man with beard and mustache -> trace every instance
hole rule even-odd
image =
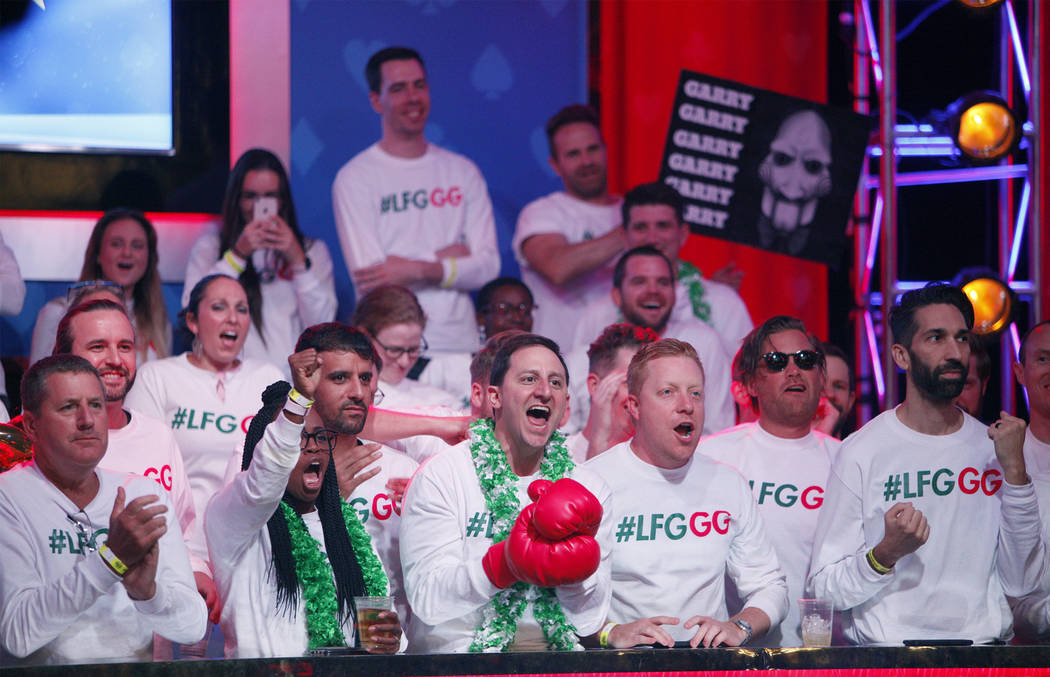
[[[675,293],[676,299],[671,314],[671,322],[703,321],[715,329],[731,352],[737,349],[742,339],[754,326],[746,306],[734,287],[721,281],[705,278],[695,266],[679,257],[679,251],[690,236],[689,225],[683,220],[684,200],[676,189],[662,182],[637,185],[625,194],[621,209],[622,221],[627,249],[650,244],[666,256],[676,271]],[[603,299],[602,303],[593,304],[576,323],[574,344],[586,343],[603,327],[615,321],[616,307]],[[728,274],[724,269],[715,275],[720,278]]]
[[[349,364],[362,342],[370,339],[363,332],[351,326],[333,322],[313,326],[305,330],[297,342],[296,353],[314,348],[321,360],[321,378],[314,395],[314,405],[306,416],[307,429],[322,427],[338,434],[333,451],[333,459],[342,497],[354,509],[369,535],[389,578],[390,589],[400,618],[409,619],[409,609],[404,591],[400,559],[401,492],[396,490],[397,483],[405,484],[420,465],[401,451],[376,444],[365,444],[359,439],[374,397],[374,390],[362,388],[350,378]]]
[[[546,127],[551,167],[562,180],[564,190],[549,194],[526,205],[519,216],[512,244],[524,281],[535,296],[536,305],[534,330],[564,346],[571,345],[574,324],[592,303],[604,301],[613,261],[625,248],[623,229],[619,228],[621,199],[608,191],[606,150],[595,111],[589,106],[571,105],[562,109],[549,120]]]
[[[848,357],[842,349],[831,343],[823,342],[820,347],[825,356],[826,375],[824,396],[827,405],[822,413],[819,407],[817,417],[814,422],[813,428],[842,440],[846,435],[846,428],[855,400],[855,376]]]
[[[790,604],[786,618],[756,644],[769,647],[802,646],[799,610],[794,601],[802,597],[826,480],[840,441],[810,428],[823,393],[825,378],[825,358],[819,340],[807,331],[800,319],[775,315],[744,337],[737,359],[743,383],[759,416],[756,422],[744,423],[703,440],[698,447],[699,453],[733,466],[748,480],[787,579]],[[731,598],[730,610],[738,609],[739,601]]]
[[[104,387],[108,432],[108,446],[99,466],[108,470],[135,473],[154,480],[170,492],[178,523],[182,529],[198,589],[208,606],[210,622],[217,623],[221,609],[208,564],[208,553],[180,450],[170,428],[161,421],[140,412],[124,408],[124,399],[134,382],[136,373],[135,333],[124,305],[107,299],[97,299],[78,304],[69,310],[59,323],[53,355],[71,353],[87,360],[98,371]]]
[[[610,593],[609,558],[613,524],[601,516],[611,497],[607,485],[592,472],[574,464],[557,429],[568,403],[568,375],[556,344],[543,336],[522,333],[504,340],[493,361],[485,394],[492,414],[471,424],[470,439],[431,458],[414,477],[406,493],[401,532],[401,552],[406,588],[413,615],[409,626],[411,651],[436,653],[512,650],[570,650],[579,647],[579,637],[597,633],[608,611]],[[550,520],[554,512],[563,518]]]
[[[430,320],[424,337],[431,350],[445,352],[472,352],[478,348],[473,304],[469,294],[499,273],[500,262],[491,202],[484,177],[472,160],[427,141],[425,131],[430,109],[430,90],[421,54],[407,47],[389,47],[372,54],[365,68],[370,104],[381,119],[382,138],[346,162],[333,181],[332,194],[336,228],[358,300],[379,286],[398,285],[412,288]]]
[[[687,342],[695,349],[705,367],[707,388],[705,406],[707,413],[704,423],[704,434],[712,434],[734,425],[734,410],[730,387],[730,370],[731,358],[716,330],[704,323],[691,318],[684,322],[674,320],[671,315],[675,302],[675,287],[673,269],[667,257],[657,248],[646,245],[631,249],[617,261],[613,274],[611,297],[625,322],[654,331],[659,338],[673,338]],[[581,429],[589,414],[589,397],[585,389],[587,368],[586,345],[577,345],[569,355],[570,372],[578,385],[572,392],[574,399],[570,428]]]
[[[320,647],[354,647],[360,641],[370,653],[395,653],[400,646],[401,629],[396,611],[382,611],[368,638],[358,635],[354,597],[389,595],[387,577],[370,538],[356,514],[344,504],[332,465],[332,451],[340,433],[306,420],[322,391],[346,430],[360,430],[376,392],[380,361],[368,337],[348,327],[342,342],[318,340],[328,351],[308,347],[288,357],[294,388],[282,380],[268,386],[262,395],[263,406],[250,423],[241,457],[241,471],[213,497],[207,509],[205,528],[218,585],[224,604],[222,623],[227,658],[298,656]]]
[[[807,587],[812,596],[829,598],[843,615],[845,637],[856,644],[898,643],[906,639],[967,639],[982,643],[1010,638],[1012,620],[1005,595],[1020,596],[1035,589],[1042,559],[1039,516],[1034,487],[1027,475],[1022,448],[1026,424],[1005,412],[988,428],[953,405],[965,382],[974,309],[960,288],[934,282],[923,288],[905,293],[890,311],[893,362],[906,373],[906,394],[902,404],[878,416],[843,442],[830,474],[819,519]]]

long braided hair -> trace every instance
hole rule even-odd
[[[339,493],[338,481],[330,453],[328,466],[316,505],[322,526],[326,551],[334,574],[341,622],[357,613],[353,603],[353,597],[367,594],[362,570],[352,547],[342,514],[342,499]],[[276,606],[281,613],[294,615],[297,607],[300,591],[289,529],[283,511],[278,507],[266,523],[272,548],[271,567],[278,588]],[[242,471],[249,467],[257,444],[261,440],[266,428],[280,413],[291,387],[287,382],[279,381],[267,387],[262,396],[263,405],[251,422],[246,436],[242,459]]]

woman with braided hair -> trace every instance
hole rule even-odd
[[[302,655],[311,648],[355,645],[353,596],[388,594],[388,581],[370,540],[355,512],[342,501],[335,472],[328,472],[336,433],[319,426],[307,431],[303,425],[320,377],[320,359],[315,349],[307,349],[288,357],[295,388],[281,381],[272,385],[263,394],[263,407],[252,420],[246,437],[241,472],[210,502],[204,524],[216,581],[223,603],[222,624],[228,658]],[[392,653],[399,648],[401,631],[396,612],[384,611],[369,640],[380,645],[371,652]]]

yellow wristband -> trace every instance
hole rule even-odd
[[[246,268],[246,264],[241,262],[240,257],[234,253],[232,249],[228,249],[223,256],[224,260],[231,266],[238,275],[242,274]]]
[[[97,550],[104,562],[119,576],[123,577],[128,570],[128,568],[105,543]]]
[[[617,626],[617,623],[611,622],[607,622],[603,627],[599,635],[599,643],[601,648],[607,648],[608,646],[609,635],[612,629]]]
[[[892,569],[892,567],[887,567],[882,564],[875,558],[873,549],[870,549],[867,553],[866,558],[868,563],[875,572],[881,575],[888,574]]]
[[[457,260],[451,257],[447,259],[449,263],[449,273],[447,279],[442,282],[441,287],[444,288],[449,288],[457,277]]]

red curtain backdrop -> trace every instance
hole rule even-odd
[[[811,0],[639,0],[630,2],[603,2],[600,6],[600,62],[598,80],[600,90],[602,128],[608,146],[610,187],[617,193],[657,178],[679,70],[685,68],[819,102],[826,102],[827,4]],[[756,324],[777,313],[800,317],[811,331],[826,339],[828,322],[826,266],[694,234],[680,253],[709,275],[731,260],[746,272],[741,291]]]

